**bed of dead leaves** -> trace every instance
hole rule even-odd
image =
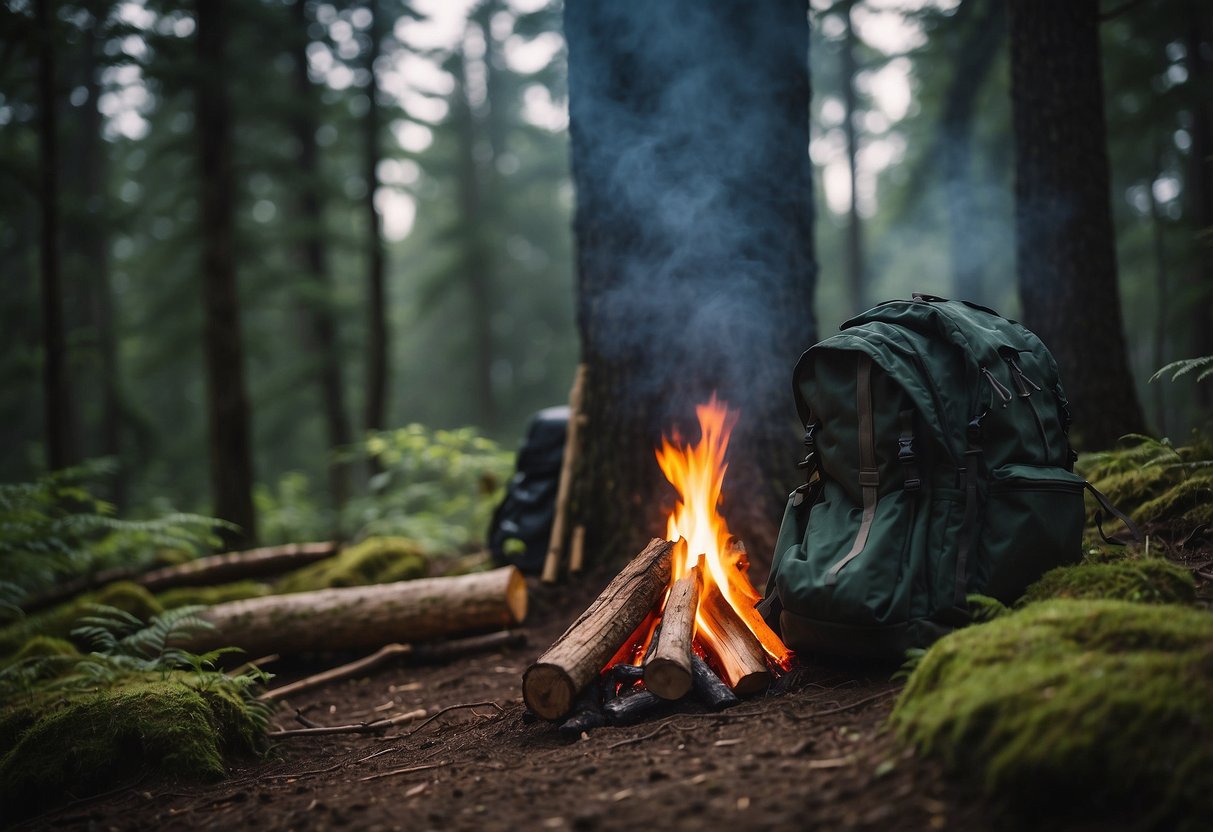
[[[414,721],[381,734],[340,734],[281,739],[264,758],[234,764],[227,779],[215,784],[180,784],[149,775],[114,792],[72,802],[22,824],[22,828],[292,830],[329,828],[435,830],[801,829],[929,830],[1134,828],[1131,819],[1094,819],[1084,824],[1063,813],[1071,795],[1057,794],[1058,816],[1026,818],[945,778],[938,764],[900,748],[884,725],[900,686],[888,672],[803,664],[771,692],[722,713],[708,713],[694,705],[681,705],[631,726],[604,728],[578,738],[563,738],[550,723],[524,721],[519,681],[526,666],[561,633],[611,577],[602,572],[561,588],[533,586],[526,648],[467,656],[438,665],[398,664],[360,679],[339,682],[296,696],[276,710],[276,728],[298,728],[300,721],[325,725],[360,723],[420,708],[436,718]],[[1193,570],[1206,605],[1213,596],[1213,542],[1205,538],[1174,549],[1172,558]],[[322,661],[271,668],[283,683],[337,663],[329,656]]]

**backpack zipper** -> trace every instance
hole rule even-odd
[[[1020,398],[1028,398],[1034,390],[1036,392],[1041,392],[1042,388],[1026,376],[1017,361],[1012,357],[1004,355],[1004,359],[1008,365],[1011,371],[1013,380],[1019,392]]]
[[[1013,399],[1014,395],[1011,390],[997,380],[987,366],[981,365],[979,369],[981,373],[986,379],[1004,407]]]

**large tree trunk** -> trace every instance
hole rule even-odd
[[[859,116],[856,88],[856,77],[858,70],[856,58],[857,37],[853,26],[852,11],[854,4],[853,0],[838,12],[844,24],[844,37],[841,49],[841,66],[844,106],[844,129],[850,189],[846,243],[846,280],[852,315],[867,310],[865,295],[866,288],[861,219],[859,214],[857,189],[859,140],[857,123]]]
[[[378,100],[378,86],[375,66],[380,55],[382,31],[381,12],[374,0],[368,0],[366,7],[372,15],[367,35],[369,40],[366,61],[369,78],[366,93],[369,103],[363,126],[365,195],[364,208],[367,227],[367,312],[368,316],[367,365],[364,426],[369,430],[382,430],[386,424],[388,385],[389,338],[387,324],[387,303],[385,279],[385,254],[382,236],[382,223],[374,200],[379,186],[378,166],[380,161],[380,110]]]
[[[1190,280],[1192,303],[1192,345],[1190,355],[1194,357],[1213,355],[1213,106],[1210,102],[1213,91],[1213,17],[1205,3],[1192,1],[1188,6],[1189,21],[1185,43],[1189,76],[1192,144],[1189,153],[1190,164],[1184,187],[1188,196],[1187,209],[1195,237],[1196,259]],[[1213,384],[1197,384],[1197,397],[1206,410],[1213,404]]]
[[[292,130],[299,147],[299,172],[301,180],[298,209],[304,231],[298,254],[309,289],[305,312],[308,326],[307,347],[317,365],[316,380],[324,418],[329,452],[350,444],[352,437],[346,406],[335,313],[328,267],[328,260],[320,186],[321,176],[316,132],[319,126],[316,111],[318,104],[316,90],[309,77],[307,54],[309,19],[306,0],[295,0],[293,7],[296,43],[293,50],[294,82],[296,101]],[[330,497],[338,510],[345,504],[349,494],[349,470],[346,464],[331,457],[328,468]]]
[[[1017,265],[1024,323],[1034,329],[1055,355],[1073,408],[1078,441],[1087,448],[1109,447],[1124,433],[1143,431],[1144,421],[1128,363],[1121,314],[1109,196],[1109,176],[1098,35],[1098,2],[1089,0],[1058,3],[1047,0],[1014,0],[1009,5],[1014,136],[1016,145],[1016,203]]]
[[[565,13],[569,58],[572,164],[577,191],[578,322],[588,374],[586,455],[574,497],[577,521],[585,523],[592,552],[636,551],[651,534],[662,534],[673,498],[653,459],[662,431],[694,425],[694,406],[716,392],[742,413],[731,447],[724,508],[732,529],[747,541],[761,581],[774,541],[783,500],[798,474],[794,466],[798,446],[788,376],[800,353],[816,340],[812,298],[815,280],[807,114],[809,99],[806,2],[793,0],[757,4],[688,0],[638,5],[568,0]]]
[[[965,0],[957,10],[952,26],[963,27],[959,33],[964,38],[956,56],[954,74],[946,94],[936,150],[945,181],[953,287],[953,297],[984,303],[988,300],[983,277],[990,253],[983,245],[971,166],[975,109],[978,98],[1006,38],[1006,8],[1003,3],[984,0]]]
[[[225,54],[226,4],[221,0],[197,0],[197,33],[198,83],[196,95],[197,133],[199,140],[205,322],[205,348],[212,499],[214,514],[239,526],[239,533],[225,535],[233,549],[257,539],[252,494],[253,476],[249,404],[246,391],[243,346],[234,254],[234,186]]]
[[[41,307],[42,315],[44,417],[47,464],[50,469],[61,469],[78,461],[65,338],[59,250],[59,215],[57,91],[55,49],[57,41],[53,0],[39,0],[36,5],[38,48],[39,165]]]
[[[213,626],[179,645],[196,652],[222,646],[236,646],[255,656],[271,653],[290,654],[305,652],[376,648],[392,642],[420,642],[453,635],[506,628],[523,622],[527,610],[526,582],[514,566],[491,571],[454,577],[431,578],[368,586],[331,589],[242,600],[213,606],[199,614]]]

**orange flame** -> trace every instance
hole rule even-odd
[[[688,545],[680,550],[685,556],[675,559],[673,580],[677,580],[694,566],[700,555],[704,556],[704,597],[713,586],[754,635],[772,661],[786,669],[790,664],[791,652],[765,623],[754,606],[762,598],[748,579],[748,562],[744,548],[737,544],[719,510],[724,476],[728,467],[725,458],[730,436],[739,416],[713,395],[709,401],[695,408],[702,434],[697,444],[687,444],[675,433],[673,440],[664,439],[656,454],[661,471],[679,493],[679,498],[668,520],[667,539],[686,538]],[[702,605],[696,616],[696,636],[714,650],[719,639]]]

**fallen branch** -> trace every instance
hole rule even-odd
[[[489,701],[484,702],[464,703],[445,707],[437,711],[411,730],[410,735],[418,732],[439,717],[451,711],[479,707],[493,707],[500,713],[504,712],[503,708],[495,702]]]
[[[336,667],[262,693],[258,698],[265,701],[274,701],[336,681],[361,676],[390,663],[395,659],[407,656],[427,660],[450,658],[482,650],[505,647],[516,647],[526,645],[526,636],[523,632],[507,630],[494,633],[420,646],[396,643],[386,645],[365,658]]]
[[[196,653],[230,644],[255,655],[276,652],[281,654],[379,647],[386,642],[419,642],[462,633],[499,629],[516,625],[525,618],[527,604],[525,580],[513,566],[455,577],[428,578],[377,585],[340,588],[246,599],[212,606],[199,613],[199,617],[214,626],[173,645]]]
[[[412,766],[379,773],[358,778],[360,782],[364,782],[394,776],[435,769],[450,765],[449,761]]]
[[[349,725],[308,727],[299,729],[288,729],[266,733],[271,738],[277,739],[304,736],[313,736],[339,734],[368,734],[379,733],[397,725],[424,717],[428,712],[424,709],[418,709],[389,718]]]

